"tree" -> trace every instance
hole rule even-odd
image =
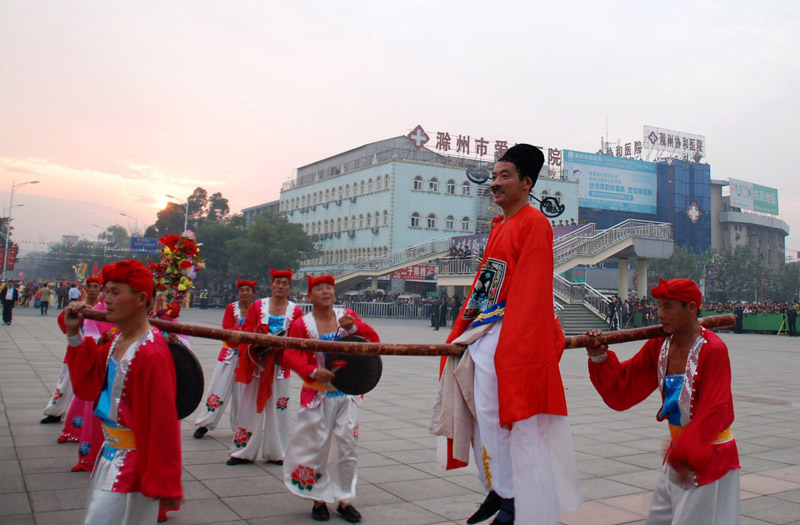
[[[656,281],[660,278],[667,280],[678,278],[684,278],[699,282],[702,276],[703,264],[708,257],[704,255],[699,257],[692,251],[684,247],[676,245],[671,258],[656,260],[649,263],[649,273]]]
[[[238,255],[229,251],[226,247],[227,242],[244,236],[246,232],[244,215],[238,214],[229,217],[223,221],[206,222],[198,227],[196,234],[198,242],[202,243],[200,256],[204,258],[206,265],[206,270],[199,275],[199,279],[205,288],[213,287],[213,283],[221,283],[228,279],[228,271],[229,261]]]
[[[188,221],[185,214],[187,209],[185,205],[172,202],[168,202],[165,208],[157,212],[157,219],[154,225],[148,227],[145,231],[145,237],[159,237],[168,233],[181,234],[184,230],[185,221],[189,230],[195,231],[206,222],[219,222],[224,220],[230,212],[228,201],[218,192],[208,196],[208,192],[203,187],[197,187],[188,198]]]
[[[225,242],[225,248],[231,255],[228,265],[229,274],[238,278],[263,279],[270,267],[279,268],[297,268],[301,260],[316,256],[315,242],[305,232],[302,225],[289,222],[285,216],[258,215],[244,236]]]
[[[111,226],[110,226],[103,232],[98,235],[98,239],[107,246],[123,249],[130,249],[130,238],[127,229],[121,225],[116,224]]]

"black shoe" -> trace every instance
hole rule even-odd
[[[266,462],[272,464],[276,465],[281,466],[284,464],[283,460],[269,460]]]
[[[61,421],[61,417],[49,415],[44,418],[40,420],[40,424],[47,424],[58,423]]]
[[[239,465],[245,463],[251,463],[251,462],[247,460],[234,457],[232,457],[225,463],[230,466]]]
[[[315,521],[329,521],[330,517],[329,511],[326,504],[323,504],[319,506],[314,506],[311,513],[312,517]]]
[[[193,435],[194,439],[201,439],[208,431],[209,430],[205,427],[201,427],[197,428]]]
[[[476,512],[467,520],[467,524],[472,525],[487,520],[499,511],[502,503],[502,498],[494,491],[490,491],[484,501]]]
[[[337,508],[337,513],[346,521],[352,523],[356,523],[360,522],[362,518],[361,514],[357,511],[353,505],[342,507],[341,502]]]
[[[507,499],[502,499],[501,507],[497,516],[490,525],[512,525],[515,520],[515,502],[514,498],[509,498]]]

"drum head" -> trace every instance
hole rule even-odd
[[[177,383],[176,398],[176,406],[179,419],[183,419],[193,413],[202,400],[204,385],[204,377],[202,368],[196,356],[183,344],[179,342],[168,342],[174,363]]]
[[[327,353],[325,367],[332,372],[336,367],[335,377],[330,383],[342,392],[352,395],[362,395],[372,390],[379,382],[382,372],[382,361],[380,355],[337,354]],[[349,335],[339,341],[369,342],[361,336]]]

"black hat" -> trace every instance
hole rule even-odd
[[[498,162],[503,161],[512,162],[520,172],[522,176],[531,178],[534,186],[538,178],[539,173],[544,164],[544,156],[541,150],[534,146],[527,144],[516,144],[505,152],[498,160]]]

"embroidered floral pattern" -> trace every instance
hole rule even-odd
[[[72,420],[72,425],[76,428],[80,428],[83,424],[83,417],[79,416],[75,416]]]
[[[56,389],[53,396],[51,401],[51,405],[55,405],[63,396],[63,394],[60,389],[56,388]]]
[[[289,398],[287,397],[281,397],[277,399],[276,403],[276,407],[277,409],[282,411],[287,409],[288,408],[288,404]]]
[[[354,429],[354,434],[353,432],[354,438],[354,440],[357,442],[359,438],[359,430],[360,426],[358,425],[356,425]]]
[[[79,446],[79,455],[82,456],[87,456],[89,452],[91,447],[90,443],[86,442],[81,442]]]
[[[249,441],[250,437],[252,436],[252,432],[248,432],[246,428],[239,427],[236,431],[234,435],[234,443],[237,448],[242,448],[246,446]]]
[[[299,465],[292,473],[292,484],[297,486],[301,490],[306,490],[311,491],[315,483],[321,478],[321,474],[315,472],[313,468],[307,466]]]
[[[223,404],[219,396],[215,394],[211,394],[208,398],[206,402],[206,406],[209,412],[213,412]]]
[[[490,462],[492,458],[488,454],[486,450],[485,446],[482,446],[482,460],[484,471],[485,476],[487,484],[491,489],[492,485],[492,477],[490,469]]]

